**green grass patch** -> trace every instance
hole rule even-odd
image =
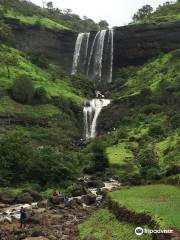
[[[117,164],[117,165],[121,164],[125,162],[125,160],[129,160],[133,159],[134,156],[131,150],[127,148],[127,143],[119,143],[121,144],[111,146],[107,148],[107,154],[111,165],[112,164]]]
[[[7,56],[11,58],[16,58],[17,62],[18,63],[14,66],[10,67],[10,78],[8,78],[7,69],[6,70],[6,65],[2,62],[0,66],[0,84],[1,82],[0,90],[6,89],[10,89],[11,88],[14,81],[18,76],[23,75],[28,75],[31,79],[32,77],[35,87],[44,87],[46,90],[49,96],[62,96],[66,98],[68,98],[74,102],[79,103],[83,100],[83,97],[78,95],[77,90],[73,88],[67,75],[58,79],[51,73],[56,70],[50,66],[49,69],[42,69],[31,63],[27,58],[25,54],[13,48],[10,48],[4,45],[0,45],[0,54],[4,56],[5,59]]]
[[[14,114],[18,114],[23,115],[27,117],[36,118],[43,118],[55,116],[61,114],[60,109],[50,104],[31,105],[25,105],[18,103],[14,101],[9,97],[2,97],[4,98],[0,98],[0,115]]]
[[[134,187],[127,189],[122,190],[109,193],[109,196],[123,206],[137,212],[146,212],[155,218],[159,222],[161,227],[180,229],[180,215],[178,214],[180,211],[180,188],[174,186],[166,185],[158,184],[160,185],[153,185]]]
[[[108,211],[110,210],[105,209],[101,209],[96,212],[87,220],[83,223],[79,225],[80,237],[82,239],[86,236],[91,234],[95,236],[97,240],[126,240],[124,239],[138,240],[139,238],[134,234],[135,227],[129,224],[123,223],[118,221],[113,214]],[[152,239],[149,235],[144,235],[140,238],[143,240],[148,240]]]

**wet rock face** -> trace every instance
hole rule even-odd
[[[149,59],[158,55],[163,52],[165,53],[170,51],[176,49],[180,48],[180,22],[169,24],[165,23],[158,25],[146,25],[148,24],[140,25],[132,25],[121,27],[115,29],[114,44],[114,68],[116,69],[121,67],[135,65],[139,65],[145,63]]]
[[[26,25],[19,22],[15,20],[10,19],[6,19],[6,21],[12,28],[13,32],[15,36],[15,47],[25,52],[32,52],[36,51],[43,54],[45,56],[53,63],[63,66],[64,69],[69,72],[71,71],[73,56],[76,38],[76,33],[70,32],[72,31],[62,30],[60,31],[43,28],[33,25]]]

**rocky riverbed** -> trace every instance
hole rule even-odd
[[[36,202],[30,203],[24,203],[12,205],[8,205],[0,202],[0,240],[22,240],[20,239],[30,240],[79,240],[78,224],[85,220],[86,218],[100,207],[103,201],[106,192],[111,191],[120,187],[120,182],[110,179],[105,182],[98,182],[87,177],[79,180],[83,185],[87,186],[87,192],[85,195],[81,195],[70,198],[67,203],[60,203],[58,197],[52,197],[48,199],[40,200]],[[19,228],[19,211],[22,205],[26,210],[27,217],[26,222],[26,227],[23,229]]]

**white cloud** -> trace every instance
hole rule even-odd
[[[167,1],[168,0],[50,0],[48,1],[53,1],[55,6],[61,8],[68,8],[72,9],[74,13],[79,14],[81,17],[85,15],[91,18],[96,21],[98,21],[102,19],[106,19],[112,27],[113,26],[119,26],[124,25],[131,21],[133,14],[141,7],[146,4],[149,4],[155,8],[156,7],[160,4],[161,4]],[[30,0],[35,3],[42,6],[42,0]]]

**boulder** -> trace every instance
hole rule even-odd
[[[105,187],[105,184],[100,180],[88,180],[85,184],[86,187],[89,188],[100,188]]]
[[[34,202],[41,201],[42,200],[42,196],[40,195],[41,194],[36,191],[31,189],[25,189],[24,188],[23,193],[29,193],[33,199]]]
[[[33,198],[32,197],[29,193],[25,192],[27,193],[22,193],[17,196],[16,198],[16,202],[21,204],[28,203],[32,203],[33,202]]]
[[[97,203],[96,202],[96,195],[92,194],[88,194],[83,196],[82,195],[82,200],[85,204],[90,205]]]
[[[12,204],[16,201],[15,200],[16,197],[10,193],[6,192],[2,192],[4,193],[0,193],[0,202],[4,203],[5,204]]]
[[[49,198],[49,202],[55,205],[61,204],[60,203],[60,198],[55,196],[53,196]]]
[[[52,206],[52,203],[46,199],[47,200],[42,200],[37,203],[37,206],[40,208],[46,208]]]
[[[34,237],[39,237],[44,235],[41,228],[40,227],[32,229],[32,233],[31,236]]]

